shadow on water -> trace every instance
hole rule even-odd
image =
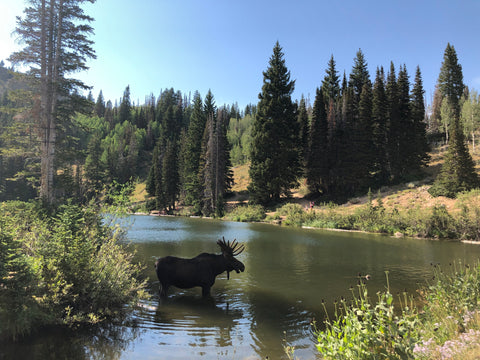
[[[26,337],[15,343],[5,342],[0,342],[0,360],[26,359],[32,360],[41,359],[63,360],[66,359],[74,360],[101,359],[119,359],[124,351],[141,336],[142,330],[134,319],[130,319],[120,324],[105,323],[99,326],[77,329],[73,330],[65,327],[51,327],[40,330],[39,332]]]

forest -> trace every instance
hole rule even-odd
[[[173,88],[162,90],[159,95],[147,95],[143,104],[131,102],[129,84],[118,100],[105,100],[101,90],[95,99],[90,91],[86,96],[74,93],[75,111],[58,122],[54,179],[54,192],[56,201],[69,198],[84,203],[103,194],[107,187],[144,182],[150,198],[146,208],[171,213],[178,204],[190,207],[194,215],[223,216],[224,203],[233,183],[232,166],[251,163],[251,201],[265,205],[289,196],[289,191],[302,179],[308,186],[311,198],[338,201],[360,193],[421,176],[421,170],[428,163],[430,149],[450,142],[455,116],[453,107],[437,85],[432,105],[426,106],[420,67],[415,69],[413,84],[405,66],[378,66],[374,77],[369,74],[365,55],[359,49],[349,75],[339,76],[333,55],[327,65],[324,78],[316,91],[312,106],[310,99],[291,100],[290,95],[294,87],[285,63],[281,47],[277,42],[270,63],[270,68],[279,67],[285,89],[261,89],[259,104],[249,104],[242,110],[235,104],[216,106],[214,95],[210,91],[203,97],[198,91],[185,93]],[[32,107],[29,84],[22,75],[6,67],[2,61],[0,68],[0,200],[26,200],[38,197],[41,177],[41,154],[38,125],[27,109]],[[475,147],[475,135],[480,129],[480,106],[478,92],[464,87],[458,103],[462,135]],[[266,96],[276,96],[283,91],[287,96],[287,100],[288,116],[282,122],[269,115],[263,100]],[[259,170],[258,154],[275,154],[269,161],[270,166]],[[267,182],[276,185],[268,190]]]

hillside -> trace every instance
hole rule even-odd
[[[380,194],[384,207],[388,210],[395,208],[402,210],[406,210],[415,208],[422,209],[427,209],[437,206],[444,205],[449,212],[459,210],[459,199],[451,199],[444,197],[432,197],[428,192],[431,183],[439,171],[443,162],[443,155],[446,148],[442,147],[432,152],[430,162],[425,170],[426,177],[421,180],[393,186],[385,186],[380,189],[380,193],[376,192],[374,194],[375,199]],[[235,184],[232,189],[236,195],[228,202],[231,207],[240,201],[245,201],[247,198],[246,194],[249,181],[248,172],[248,165],[241,165],[233,168],[234,174]],[[350,213],[368,201],[368,195],[352,198],[339,207],[340,212]],[[304,198],[307,192],[306,187],[303,185],[293,191],[293,198],[291,202],[300,204],[304,207],[308,206],[310,201]],[[470,152],[473,156],[476,167],[477,173],[480,173],[480,152],[477,147],[474,154],[470,146]],[[317,210],[321,207],[317,203],[315,207]],[[480,205],[480,195],[477,199]]]

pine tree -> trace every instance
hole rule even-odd
[[[317,88],[316,95],[313,108],[311,125],[309,135],[309,144],[307,156],[307,162],[305,171],[306,181],[310,192],[316,194],[328,191],[329,178],[328,157],[328,129],[327,116],[322,89]]]
[[[478,175],[475,171],[474,163],[466,145],[462,127],[460,121],[460,98],[462,97],[464,88],[462,69],[458,61],[454,47],[448,44],[444,54],[444,58],[440,72],[438,82],[440,91],[445,100],[450,104],[453,112],[453,123],[451,127],[451,134],[448,147],[440,173],[429,191],[434,196],[440,196],[455,197],[458,192],[467,191],[480,185]]]
[[[373,136],[372,113],[372,89],[370,81],[368,79],[363,86],[358,107],[358,121],[355,125],[355,130],[352,137],[352,144],[351,142],[354,160],[354,165],[351,170],[353,175],[356,179],[356,190],[370,187],[371,175],[374,169],[373,170],[374,149],[372,140]]]
[[[96,101],[94,110],[96,115],[100,118],[105,116],[106,105],[104,99],[102,90],[100,90],[99,94]]]
[[[118,117],[119,115],[119,123],[123,123],[125,121],[131,121],[131,110],[132,108],[130,96],[130,89],[129,85],[128,85],[125,90],[120,104],[119,112]]]
[[[302,167],[306,167],[306,163],[308,148],[309,120],[305,102],[304,96],[302,95],[299,106],[297,118],[298,120],[300,132],[299,137],[299,145],[300,157],[302,161]]]
[[[414,131],[415,131],[410,111],[411,110],[410,101],[410,87],[407,69],[405,66],[400,66],[397,82],[398,94],[398,118],[399,122],[398,126],[397,141],[398,146],[396,149],[397,152],[396,157],[399,161],[395,165],[396,172],[401,177],[405,176],[406,174],[415,162],[415,142],[411,140],[415,135]]]
[[[15,64],[19,63],[30,66],[27,75],[35,92],[38,96],[37,110],[32,113],[38,126],[41,146],[41,177],[40,196],[46,203],[53,203],[55,199],[54,194],[54,183],[56,146],[58,135],[58,123],[63,120],[68,120],[78,103],[72,100],[79,97],[75,94],[78,89],[85,89],[89,88],[81,81],[70,77],[72,73],[87,69],[87,59],[96,57],[92,47],[93,41],[89,40],[88,36],[94,29],[88,24],[94,19],[86,15],[80,6],[85,0],[29,0],[30,7],[25,8],[23,18],[17,17],[16,33],[25,47],[21,50],[12,54],[9,60]]]
[[[386,86],[386,90],[388,109],[387,136],[387,154],[390,177],[395,180],[399,177],[400,172],[401,160],[399,150],[399,141],[401,129],[400,124],[399,93],[394,64],[391,61],[389,72],[387,76]]]
[[[182,144],[183,148],[182,157],[182,186],[184,193],[184,201],[186,205],[194,205],[198,213],[200,210],[200,197],[201,187],[198,178],[202,145],[202,141],[205,129],[206,119],[205,113],[203,109],[203,102],[199,93],[195,92],[194,96],[192,113],[191,114],[185,142]]]
[[[357,112],[357,108],[364,85],[368,82],[370,82],[369,78],[369,74],[366,61],[363,52],[359,49],[354,60],[354,65],[350,74],[348,86],[353,89],[353,98],[355,106],[355,112]]]
[[[375,81],[373,86],[372,103],[372,141],[374,150],[373,153],[373,173],[377,185],[387,184],[389,178],[387,152],[387,130],[388,108],[387,98],[385,88],[385,81],[383,68],[377,68]]]
[[[296,119],[295,106],[291,99],[291,95],[294,89],[295,82],[290,80],[290,73],[285,64],[284,55],[278,41],[273,50],[273,54],[269,61],[269,66],[263,74],[264,79],[257,109],[257,115],[253,124],[252,137],[251,166],[249,172],[251,180],[249,187],[252,202],[265,204],[271,201],[277,201],[284,195],[290,196],[290,189],[297,185],[301,170],[298,152],[298,123]]]
[[[327,105],[331,101],[336,102],[340,95],[340,90],[339,77],[337,73],[335,60],[332,54],[328,64],[328,66],[326,70],[326,74],[322,82],[322,89],[324,97],[325,102]]]
[[[411,94],[411,101],[410,103],[411,107],[410,112],[413,124],[414,144],[414,151],[411,166],[413,170],[418,169],[426,165],[430,158],[429,154],[430,148],[427,141],[425,117],[425,108],[423,82],[420,69],[417,65],[414,85]]]

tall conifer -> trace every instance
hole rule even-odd
[[[438,82],[440,91],[445,100],[449,103],[453,111],[453,122],[448,147],[440,173],[429,191],[434,196],[440,196],[455,197],[458,192],[466,191],[479,186],[479,180],[478,175],[475,171],[474,162],[468,150],[460,121],[460,99],[463,94],[464,87],[462,70],[461,66],[458,62],[457,55],[454,47],[448,44],[444,54],[444,58],[440,72]]]
[[[309,135],[309,146],[307,155],[306,172],[305,170],[307,184],[310,192],[318,194],[327,191],[329,181],[328,156],[328,129],[327,116],[323,93],[321,89],[317,88],[316,95],[313,108],[311,125]]]
[[[251,180],[249,187],[252,201],[263,204],[273,201],[278,201],[282,195],[290,195],[290,189],[297,184],[301,169],[298,153],[298,123],[296,117],[295,106],[291,98],[295,82],[290,80],[290,73],[285,64],[284,55],[278,41],[273,50],[273,54],[269,61],[269,66],[263,74],[264,79],[257,109],[257,115],[253,124],[252,135],[251,165],[249,173]]]

